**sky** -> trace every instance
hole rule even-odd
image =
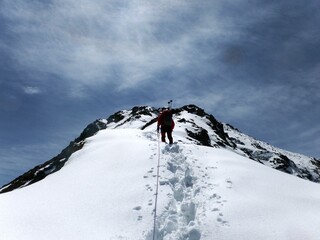
[[[77,137],[88,124],[99,118],[105,118],[117,111],[139,105],[162,107],[172,98],[174,108],[194,103],[221,121],[230,124],[247,134],[281,148],[320,159],[320,110],[320,79],[320,6],[317,0],[301,1],[296,0],[258,1],[242,0],[202,0],[198,1],[184,0],[139,1],[135,0],[30,0],[0,0],[0,185],[7,183],[33,167],[52,158]]]

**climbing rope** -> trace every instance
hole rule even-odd
[[[156,226],[157,210],[158,193],[159,180],[159,176],[160,176],[159,172],[160,164],[160,141],[159,132],[157,133],[158,145],[158,156],[157,173],[156,189],[155,198],[155,202],[154,215],[154,219],[153,236],[153,240],[155,240],[155,239],[156,233],[155,235],[156,230]]]

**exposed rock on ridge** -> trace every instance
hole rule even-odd
[[[302,155],[289,152],[273,147],[266,143],[259,141],[244,134],[230,125],[219,122],[212,115],[208,114],[202,109],[194,105],[187,105],[173,110],[174,118],[177,125],[184,129],[190,141],[196,144],[211,147],[223,147],[242,155],[249,157],[253,160],[281,171],[315,182],[320,182],[320,162],[314,158],[310,158]],[[98,131],[109,128],[113,129],[118,128],[137,128],[143,130],[156,122],[160,109],[144,106],[138,106],[128,110],[119,111],[105,119],[99,119],[88,125],[83,131],[78,138],[73,141],[55,157],[48,161],[32,169],[1,188],[0,193],[8,192],[18,188],[24,187],[39,181],[43,179],[47,176],[61,169],[65,164],[73,153],[79,150],[84,146],[86,139],[96,134]],[[186,113],[189,114],[186,118]]]

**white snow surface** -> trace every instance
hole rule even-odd
[[[160,159],[160,179],[157,212],[156,240],[163,240],[301,240],[315,240],[320,238],[320,185],[280,172],[251,160],[227,149],[199,146],[188,140],[182,124],[177,124],[173,135],[176,143],[170,146],[159,142],[154,124],[144,130],[128,128],[101,130],[94,136],[87,139],[84,148],[74,153],[62,169],[37,183],[24,188],[0,195],[0,239],[7,240],[134,240],[151,240],[153,235],[153,226],[158,156]]]

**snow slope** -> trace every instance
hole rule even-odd
[[[217,121],[212,115],[208,114],[202,109],[194,105],[187,105],[173,110],[176,124],[175,132],[183,138],[178,139],[180,143],[190,143],[209,147],[229,149],[240,155],[251,159],[265,165],[289,174],[318,183],[320,182],[320,160],[280,149],[255,139],[242,133],[238,130],[231,126]],[[99,119],[89,124],[83,131],[78,138],[73,141],[55,157],[37,166],[0,188],[0,193],[8,192],[31,185],[60,170],[74,153],[82,149],[86,143],[88,138],[94,135],[101,130],[106,129],[145,129],[151,126],[155,129],[155,124],[160,109],[144,106],[134,107],[130,110],[125,110],[117,112],[106,119]]]
[[[225,240],[267,240],[274,239],[283,240],[320,239],[320,214],[320,185],[273,169],[258,163],[227,148],[216,148],[196,145],[186,134],[183,123],[177,125],[174,135],[176,144],[171,145],[160,144],[160,180],[157,216],[157,230],[156,235],[158,240],[210,240],[214,239]],[[106,129],[98,131],[96,135],[88,138],[82,149],[72,154],[61,170],[30,186],[0,195],[0,239],[11,240],[83,240],[122,240],[126,239],[139,240],[152,240],[153,218],[155,198],[158,152],[158,140],[154,123],[143,130],[131,128]]]

